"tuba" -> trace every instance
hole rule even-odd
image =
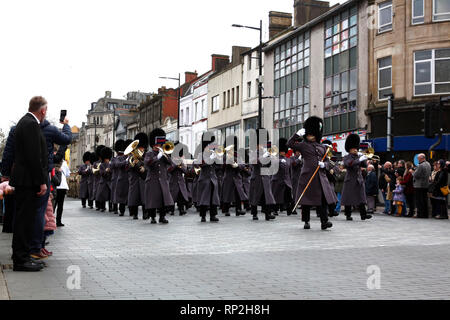
[[[126,156],[130,155],[128,159],[129,163],[133,168],[137,162],[142,160],[144,154],[142,151],[138,149],[139,140],[135,140],[127,147],[124,153],[125,157]]]

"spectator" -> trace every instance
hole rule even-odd
[[[10,130],[4,150],[2,158],[1,178],[1,182],[9,181],[14,160],[14,150],[15,146],[14,141],[15,137],[14,132],[16,127],[14,125]],[[15,194],[5,196],[4,201],[3,231],[1,232],[6,233],[13,233],[13,222],[16,209],[16,205]]]
[[[448,186],[448,174],[445,161],[443,160],[439,160],[438,165],[438,170],[434,178],[433,183],[433,187],[432,194],[431,198],[435,200],[436,205],[438,214],[434,217],[437,219],[448,219],[447,198],[448,194],[443,193],[442,189]]]
[[[339,162],[339,169],[335,174],[336,183],[335,184],[334,190],[337,196],[338,201],[336,205],[335,212],[335,216],[339,215],[341,210],[341,195],[345,178],[346,174],[346,170],[344,165],[343,162]]]
[[[437,161],[433,162],[433,169],[430,176],[429,181],[430,183],[428,189],[428,195],[430,199],[431,205],[431,211],[432,217],[435,217],[439,215],[439,211],[440,211],[438,202],[433,196],[432,197],[435,186],[435,178],[437,174],[439,171],[439,163],[440,162]]]
[[[405,163],[405,172],[403,178],[402,185],[404,185],[405,186],[404,191],[406,201],[409,212],[406,216],[409,217],[413,217],[415,214],[415,198],[413,182],[413,177],[411,171],[413,167],[413,163],[409,161]]]
[[[402,216],[403,208],[405,201],[404,191],[404,187],[402,184],[403,178],[399,175],[396,180],[396,187],[394,191],[393,192],[394,196],[393,197],[394,203],[396,207],[396,212],[398,213],[395,215],[399,217]]]
[[[418,158],[419,162],[419,167],[415,171],[409,170],[412,174],[414,179],[413,183],[416,197],[417,217],[420,218],[428,218],[428,202],[427,195],[429,184],[429,179],[431,172],[431,166],[426,160],[425,154],[419,154]]]
[[[372,214],[377,211],[376,210],[376,197],[378,194],[378,182],[377,177],[375,173],[375,168],[372,164],[367,167],[367,176],[365,182],[365,186],[368,205],[368,214]]]
[[[11,173],[11,178],[10,182],[11,186],[15,187],[16,199],[16,209],[13,227],[13,238],[12,242],[13,256],[13,271],[39,271],[43,268],[43,264],[32,259],[30,255],[31,250],[30,246],[32,234],[30,232],[34,227],[35,217],[38,210],[40,197],[44,196],[47,192],[48,176],[48,157],[45,139],[39,125],[45,119],[47,111],[47,101],[42,97],[34,97],[30,100],[28,112],[18,123],[15,129],[14,152],[14,167]]]
[[[386,162],[381,170],[379,178],[379,188],[382,193],[385,206],[383,213],[388,214],[393,214],[395,211],[395,209],[391,202],[393,198],[393,194],[392,192],[395,188],[395,175],[394,171],[392,167],[392,162]]]
[[[405,162],[404,160],[400,160],[397,162],[397,166],[395,170],[396,176],[398,176],[403,177],[405,172]]]
[[[67,179],[70,175],[70,171],[66,161],[63,159],[63,155],[60,151],[54,156],[55,168],[57,171],[61,172],[61,182],[59,186],[57,186],[57,193],[56,202],[54,210],[55,210],[57,214],[56,219],[56,223],[57,227],[63,227],[64,225],[62,222],[62,217],[64,202],[67,191],[69,188],[67,183]]]

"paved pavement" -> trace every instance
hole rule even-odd
[[[241,217],[219,215],[220,223],[200,223],[198,215],[192,210],[185,217],[169,216],[169,225],[152,225],[147,221],[133,220],[128,216],[122,217],[81,208],[79,202],[67,199],[63,219],[66,226],[57,230],[48,247],[55,254],[47,261],[48,267],[39,273],[14,272],[8,269],[3,270],[10,299],[247,299],[449,299],[450,295],[450,225],[449,221],[425,220],[376,215],[371,221],[361,221],[356,214],[354,222],[347,222],[342,215],[333,219],[334,227],[329,231],[321,231],[319,219],[313,218],[311,231],[303,230],[299,216],[280,215],[274,222],[252,221],[249,215]],[[0,234],[0,262],[4,265],[10,264],[10,235]],[[74,289],[76,271],[80,270],[80,289]],[[372,288],[379,283],[379,289]]]

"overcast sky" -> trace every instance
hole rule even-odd
[[[59,119],[59,109],[67,109],[71,125],[81,126],[82,121],[86,121],[86,115],[91,103],[103,96],[105,91],[112,91],[112,97],[121,98],[129,91],[155,92],[159,86],[175,87],[176,82],[158,79],[159,75],[175,77],[180,73],[184,76],[184,71],[196,71],[200,74],[210,70],[212,53],[231,55],[231,46],[236,45],[255,47],[259,40],[258,32],[249,29],[231,28],[232,23],[259,26],[259,19],[263,20],[264,40],[268,40],[268,11],[293,12],[293,0],[194,0],[190,1],[176,0],[153,1],[144,0],[15,0],[0,2],[0,82],[1,104],[0,128],[7,131],[12,123],[17,121],[26,112],[29,100],[33,95],[42,95],[49,101],[49,119]],[[331,4],[346,2],[331,0]]]

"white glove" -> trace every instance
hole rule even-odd
[[[286,163],[286,160],[284,159],[281,160],[282,163]]]
[[[210,156],[210,159],[213,160],[216,158],[216,153],[212,153]]]
[[[360,157],[364,155],[363,153],[359,152],[358,153],[359,158]]]
[[[322,167],[322,169],[325,168],[325,163],[321,161],[318,162],[320,163],[318,163],[321,169]]]
[[[364,155],[360,157],[359,160],[360,162],[364,161],[368,159],[367,156]]]
[[[237,168],[238,166],[238,164],[236,162],[232,164],[233,169],[234,168]]]
[[[297,132],[297,135],[302,136],[304,136],[306,132],[307,131],[303,128],[301,129]]]
[[[157,156],[157,159],[160,160],[164,154],[162,153],[164,152],[159,152]]]
[[[270,156],[270,153],[266,151],[263,155],[263,158],[266,158]]]

